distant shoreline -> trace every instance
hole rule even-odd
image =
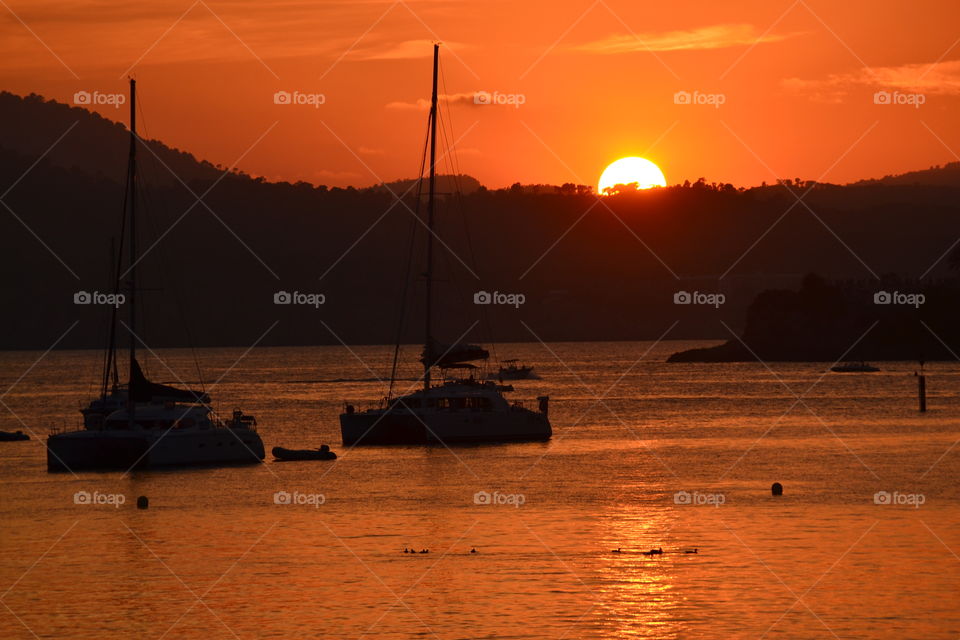
[[[803,279],[800,290],[768,290],[761,293],[750,304],[744,330],[741,335],[720,345],[690,349],[672,354],[667,362],[743,362],[755,360],[789,362],[898,361],[946,361],[959,359],[950,345],[956,344],[960,334],[960,279],[952,278],[930,281],[900,279],[891,277],[878,281],[847,281],[829,282],[813,273]]]

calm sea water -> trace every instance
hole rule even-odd
[[[833,638],[957,638],[960,634],[960,425],[960,363],[928,364],[930,412],[918,414],[912,364],[884,362],[876,374],[828,374],[822,364],[665,364],[666,355],[690,343],[580,343],[500,345],[499,355],[533,363],[543,379],[515,382],[518,400],[549,394],[555,437],[548,443],[442,448],[367,448],[347,450],[340,445],[337,417],[344,400],[363,404],[381,397],[390,348],[272,348],[201,350],[198,355],[210,392],[225,414],[237,404],[258,417],[265,446],[315,447],[328,442],[341,454],[337,462],[268,463],[238,468],[67,474],[47,474],[43,441],[0,444],[0,638]],[[4,412],[0,430],[29,428],[44,436],[50,427],[77,424],[79,406],[93,394],[100,354],[94,352],[0,353]],[[149,365],[156,380],[199,380],[190,351],[168,349]],[[77,491],[85,491],[124,504],[74,504]],[[294,494],[307,504],[275,504],[275,492]],[[149,510],[134,508],[138,495],[150,496]],[[784,484],[784,497],[770,496],[773,481]],[[663,556],[642,556],[640,551],[662,546]],[[403,554],[411,547],[430,554]]]

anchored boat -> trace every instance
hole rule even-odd
[[[480,346],[467,344],[442,345],[433,337],[433,256],[436,162],[436,143],[438,108],[437,84],[440,46],[434,44],[432,93],[428,124],[430,152],[426,224],[425,319],[424,347],[420,360],[423,366],[423,387],[417,391],[394,397],[392,393],[397,366],[391,375],[391,393],[379,407],[361,410],[347,404],[340,418],[342,440],[345,445],[432,444],[548,440],[553,432],[548,417],[548,397],[539,397],[537,410],[531,410],[519,402],[509,402],[504,395],[513,388],[490,380],[477,380],[472,375],[448,376],[450,372],[465,372],[477,368],[472,362],[489,359],[489,352]],[[441,378],[439,384],[432,384],[432,373],[438,369]]]
[[[128,233],[129,253],[127,301],[129,313],[129,358],[128,383],[120,384],[117,357],[117,307],[112,312],[109,342],[105,355],[100,395],[82,409],[84,429],[51,433],[47,440],[47,462],[49,470],[126,469],[174,465],[244,463],[261,462],[265,456],[263,444],[257,432],[255,419],[237,409],[230,420],[221,420],[210,406],[210,399],[205,392],[178,388],[150,381],[143,372],[137,358],[136,308],[137,290],[136,268],[139,258],[136,239],[137,170],[136,159],[136,80],[130,79],[130,141],[124,217]],[[115,293],[120,291],[120,280],[116,278],[114,284]]]
[[[872,365],[864,361],[851,361],[831,367],[831,371],[842,373],[877,372],[881,370],[877,367]]]
[[[500,380],[519,380],[535,378],[536,377],[533,371],[533,366],[522,364],[516,359],[503,360],[504,366],[500,366],[496,378]]]

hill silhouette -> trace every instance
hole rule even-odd
[[[854,183],[858,185],[882,184],[889,185],[915,185],[938,186],[957,186],[960,182],[960,162],[953,162],[942,165],[936,165],[924,170],[918,170],[896,175],[890,175],[874,180],[866,180]]]
[[[0,95],[0,146],[30,158],[35,158],[48,151],[45,158],[52,167],[77,168],[93,176],[103,176],[113,179],[123,176],[129,143],[127,127],[81,107],[66,105],[35,94],[22,97],[3,91]],[[157,140],[148,140],[151,152],[142,153],[142,162],[156,174],[155,178],[159,184],[172,185],[177,181],[170,171],[185,181],[216,179],[223,170],[209,162],[198,160],[190,153],[170,148]],[[127,113],[121,108],[117,117],[124,117]],[[54,143],[69,130],[59,143]],[[171,171],[162,168],[165,164]]]
[[[749,189],[698,181],[598,200],[584,185],[519,185],[493,190],[460,176],[466,192],[459,198],[442,196],[436,220],[445,246],[437,247],[439,334],[455,338],[485,315],[490,333],[474,330],[475,339],[544,340],[653,339],[677,322],[669,338],[730,338],[721,321],[740,330],[754,296],[767,289],[796,289],[811,270],[830,280],[872,279],[894,273],[903,278],[943,278],[951,273],[944,255],[955,240],[960,184],[946,180],[932,184],[871,182],[842,186],[793,179]],[[270,182],[235,171],[225,175],[215,165],[151,140],[151,152],[141,153],[144,203],[142,230],[145,336],[151,345],[250,345],[276,321],[262,344],[390,343],[394,340],[410,242],[423,243],[422,225],[414,223],[415,199],[409,195],[401,205],[384,186],[342,189],[304,183]],[[103,343],[105,310],[72,304],[75,291],[107,290],[110,242],[119,232],[127,143],[126,128],[85,110],[30,96],[23,98],[3,92],[0,103],[0,182],[9,188],[0,217],[0,260],[9,312],[0,317],[0,348],[48,348],[78,317],[80,321],[59,347],[94,347]],[[524,293],[526,301],[521,308],[473,305],[473,294],[480,290]],[[277,291],[322,292],[327,302],[320,308],[273,305]],[[677,291],[724,293],[725,302],[718,307],[673,304]],[[419,341],[417,303],[410,306],[404,339]],[[410,182],[390,183],[394,193],[402,193]],[[40,162],[36,159],[63,134],[63,138]],[[188,189],[171,176],[164,163],[186,182]],[[194,197],[213,187],[201,204]]]
[[[779,361],[902,360],[948,360],[954,358],[949,345],[960,343],[960,281],[955,278],[930,281],[906,280],[890,277],[878,281],[872,280],[829,282],[817,275],[811,274],[804,278],[798,290],[770,290],[762,292],[750,305],[743,334],[715,347],[693,349],[673,354],[668,360],[672,362],[684,362]]]

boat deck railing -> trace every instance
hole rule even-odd
[[[64,422],[59,426],[54,426],[49,428],[48,433],[50,435],[56,435],[69,432],[69,431],[76,430],[70,427]],[[81,429],[82,427],[76,427]]]

